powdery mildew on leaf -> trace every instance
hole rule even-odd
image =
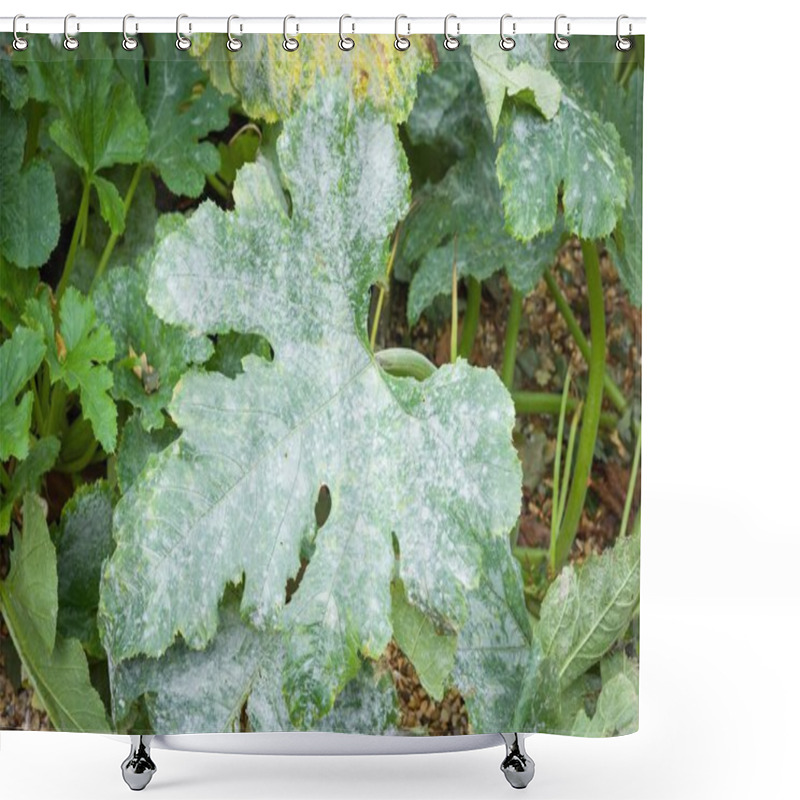
[[[415,45],[402,54],[394,48],[394,36],[384,35],[356,36],[356,46],[345,54],[339,49],[337,37],[324,34],[304,34],[297,36],[300,46],[294,53],[283,50],[283,36],[273,34],[249,35],[241,52],[231,53],[225,47],[222,38],[211,34],[193,35],[192,52],[209,71],[211,79],[220,91],[239,94],[244,112],[271,123],[286,118],[298,110],[308,95],[319,82],[342,77],[358,103],[367,102],[396,124],[407,118],[414,100],[418,75],[432,67],[433,59],[425,37],[416,37]]]
[[[190,371],[177,386],[169,411],[182,432],[180,439],[148,462],[132,489],[122,498],[115,514],[116,551],[107,566],[100,594],[105,644],[114,660],[164,653],[179,633],[192,648],[205,647],[219,628],[218,604],[227,583],[244,580],[241,611],[258,627],[288,630],[284,691],[292,723],[307,728],[329,711],[338,692],[359,671],[362,656],[380,657],[391,635],[390,583],[395,569],[392,533],[399,543],[399,572],[411,602],[438,622],[459,630],[471,612],[467,595],[481,580],[481,545],[508,553],[507,534],[518,514],[521,474],[510,436],[514,418],[512,401],[494,373],[459,362],[445,367],[423,382],[385,375],[370,353],[366,335],[369,288],[385,270],[389,234],[408,205],[408,174],[396,132],[375,110],[357,107],[345,91],[323,86],[286,126],[279,144],[280,161],[291,202],[290,218],[263,162],[243,167],[235,185],[235,211],[226,213],[208,202],[160,246],[153,265],[148,299],[162,319],[207,333],[234,331],[264,335],[274,349],[273,362],[249,355],[236,378]],[[314,551],[298,589],[286,606],[285,583],[299,572],[302,540],[315,532],[314,506],[323,484],[330,490],[332,512],[314,538]]]

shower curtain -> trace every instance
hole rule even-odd
[[[642,36],[620,51],[613,37],[575,36],[563,50],[545,35],[496,36],[270,35],[190,35],[146,34],[123,48],[118,34],[82,33],[71,50],[57,37],[30,35],[24,50],[5,36],[0,54],[0,592],[0,727],[138,733],[312,730],[375,734],[434,735],[520,731],[608,737],[638,728],[641,386]]]

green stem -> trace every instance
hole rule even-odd
[[[206,178],[211,186],[218,194],[222,198],[227,201],[231,199],[231,191],[215,174],[208,174]]]
[[[67,393],[63,383],[59,382],[53,387],[50,399],[50,404],[46,422],[44,436],[51,435],[59,435],[65,425],[66,419],[66,407]]]
[[[508,389],[512,390],[516,357],[517,342],[522,311],[523,297],[521,292],[514,289],[512,294],[505,337],[504,353],[501,374],[502,381]]]
[[[399,239],[400,228],[398,228],[395,233],[394,241],[388,261],[385,276],[385,281],[379,288],[379,292],[370,335],[370,348],[374,352],[376,342],[378,327],[387,290],[391,276],[394,261]]]
[[[405,348],[390,348],[375,353],[375,359],[381,368],[391,375],[398,377],[412,377],[418,380],[425,380],[436,372],[436,367],[423,355],[413,350]]]
[[[581,240],[581,244],[586,275],[589,305],[591,347],[591,356],[589,362],[589,375],[580,433],[575,460],[575,468],[551,566],[554,574],[566,563],[576,535],[585,501],[599,426],[603,396],[603,380],[605,372],[605,339],[606,335],[604,298],[596,244],[591,240]]]
[[[45,425],[45,421],[38,389],[36,382],[36,375],[30,379],[30,387],[33,392],[33,410],[36,428],[41,436]]]
[[[46,105],[37,101],[31,101],[29,105],[29,109],[27,117],[27,132],[23,162],[26,166],[39,150],[39,134],[41,121],[44,115]]]
[[[74,228],[63,272],[56,291],[56,299],[60,300],[69,282],[69,279],[73,268],[78,245],[82,230],[86,223],[88,216],[88,212],[91,182],[88,177],[84,177],[83,189],[79,209]]]
[[[106,268],[112,252],[121,234],[112,231],[109,236],[103,251],[90,287],[90,294],[102,276]],[[143,171],[143,166],[140,162],[136,167],[124,200],[124,211],[123,220],[126,220],[137,187]]]
[[[78,458],[70,462],[61,463],[56,466],[59,472],[66,473],[80,473],[88,466],[94,457],[99,445],[97,441],[93,440],[87,450]]]
[[[545,271],[544,280],[566,324],[578,347],[587,363],[591,361],[591,353],[589,344],[567,301],[550,271]],[[603,382],[605,394],[622,417],[627,410],[627,402],[622,392],[604,369]]]
[[[560,413],[561,395],[550,393],[543,393],[520,390],[512,391],[512,396],[517,414],[538,414],[554,416]],[[615,428],[619,420],[615,414],[608,412],[602,412],[600,418],[600,423],[603,428]],[[567,397],[566,408],[571,414],[578,407],[579,401],[572,397]]]
[[[477,331],[480,311],[481,295],[481,282],[471,276],[467,280],[467,305],[462,325],[461,339],[459,345],[459,356],[468,360],[471,355]]]
[[[542,548],[515,546],[511,548],[513,554],[518,560],[536,563],[546,560],[548,553],[548,551]]]
[[[583,404],[579,403],[571,420],[564,471],[564,481],[568,487],[572,473],[572,467],[575,443],[582,414]],[[558,506],[556,510],[556,530],[560,532],[564,514],[568,493],[566,490],[561,492]],[[555,539],[557,541],[558,535],[557,533]]]
[[[637,438],[633,460],[631,468],[631,473],[629,481],[619,535],[623,537],[627,534],[628,522],[631,510],[633,498],[639,466],[641,451],[641,427],[637,436]]]
[[[553,490],[552,495],[551,534],[550,538],[551,550],[556,539],[558,527],[556,511],[559,505],[560,478],[561,454],[563,435],[571,377],[571,369],[568,367],[562,392],[559,413],[554,464]]]

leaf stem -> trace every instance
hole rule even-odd
[[[630,476],[620,528],[619,536],[622,537],[626,536],[627,532],[629,516],[631,511],[633,496],[635,489],[639,466],[641,451],[641,427],[640,427],[637,438]]]
[[[554,464],[551,523],[551,550],[557,537],[558,527],[558,518],[557,511],[559,504],[561,454],[563,435],[571,377],[571,368],[568,367],[562,392],[559,413]]]
[[[454,244],[453,255],[451,297],[451,326],[450,359],[451,363],[455,363],[458,355],[458,285],[457,262],[457,234],[453,240]]]
[[[90,294],[102,276],[106,268],[112,252],[121,234],[111,231],[103,251],[90,287]],[[123,220],[126,220],[132,201],[143,171],[143,166],[141,162],[136,167],[124,200],[124,209]]]
[[[510,391],[513,385],[514,371],[516,360],[517,342],[522,312],[523,294],[514,288],[511,298],[507,326],[505,336],[504,353],[501,374],[502,381]]]
[[[553,393],[543,393],[524,390],[516,390],[511,393],[514,401],[516,413],[521,414],[538,414],[552,416],[560,414],[561,395]],[[615,428],[620,420],[613,412],[602,412],[600,416],[600,423],[603,428]],[[567,397],[567,412],[573,413],[580,403],[573,397]]]
[[[477,331],[480,313],[481,293],[481,282],[470,275],[467,279],[467,305],[463,320],[461,336],[459,347],[459,356],[468,360],[471,355]]]
[[[391,348],[375,353],[375,359],[381,368],[391,375],[398,377],[412,377],[418,380],[425,380],[436,372],[436,367],[422,354],[407,348]]]
[[[370,348],[374,352],[376,341],[378,327],[387,290],[391,276],[399,239],[400,228],[398,227],[395,233],[393,244],[387,264],[384,283],[379,286],[379,292],[370,335]]]
[[[568,442],[564,471],[565,481],[568,486],[572,471],[572,467],[575,443],[583,409],[583,405],[581,401],[578,405],[571,421]],[[561,530],[568,493],[565,489],[560,496],[556,516],[556,532]]]
[[[58,284],[56,292],[56,299],[60,300],[69,282],[69,279],[73,268],[78,245],[82,230],[86,223],[88,216],[88,212],[91,182],[87,176],[84,176],[83,189],[79,208],[63,272]]]
[[[81,472],[90,464],[96,453],[99,443],[93,439],[86,451],[80,456],[72,461],[58,464],[57,468],[59,472],[76,474]]]
[[[548,289],[554,300],[556,305],[577,345],[587,363],[591,361],[591,353],[589,343],[586,338],[566,299],[560,290],[554,276],[547,269],[544,273],[544,279]],[[610,376],[604,371],[603,382],[605,394],[620,414],[624,415],[627,410],[627,402],[622,392]]]
[[[606,333],[604,299],[597,249],[593,240],[582,239],[581,244],[586,275],[589,304],[591,351],[588,382],[581,427],[577,448],[574,473],[565,507],[563,520],[555,546],[554,557],[550,564],[553,574],[560,570],[566,561],[577,533],[588,487],[600,420],[605,370],[605,339]]]

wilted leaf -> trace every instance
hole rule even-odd
[[[191,650],[178,642],[160,659],[136,658],[112,667],[113,709],[117,724],[124,720],[137,697],[143,694],[153,729],[164,735],[238,730],[243,706],[252,730],[274,732],[293,729],[282,692],[285,652],[282,636],[276,632],[257,631],[241,620],[235,602],[228,601],[220,610],[220,623],[216,637],[203,652]],[[376,675],[372,666],[366,663],[340,694],[332,710],[312,728],[317,730],[367,734],[384,733],[394,723],[396,700],[392,684]]]
[[[63,381],[69,390],[79,390],[83,415],[91,424],[95,436],[106,452],[113,452],[116,442],[116,407],[108,393],[113,383],[112,373],[105,364],[114,357],[114,342],[107,327],[97,321],[95,311],[90,300],[72,287],[68,287],[58,306],[58,325],[56,326],[48,297],[45,293],[28,301],[26,308],[26,319],[44,334],[47,349],[46,356],[52,382]]]
[[[20,460],[27,457],[29,449],[29,433],[34,396],[34,392],[28,389],[18,403],[16,398],[36,373],[45,355],[45,345],[41,332],[18,326],[14,331],[13,335],[0,346],[0,463],[12,456]]]
[[[9,574],[5,581],[0,581],[0,610],[36,695],[56,729],[71,731],[108,732],[108,725],[102,701],[90,682],[86,657],[78,641],[55,635],[58,606],[56,552],[49,535],[43,509],[39,500],[34,495],[26,495],[23,506],[24,527],[21,535],[16,535]]]
[[[113,659],[164,653],[179,632],[191,647],[205,647],[218,628],[217,604],[227,583],[245,577],[242,612],[261,629],[276,623],[288,632],[284,690],[293,724],[307,727],[329,710],[337,693],[358,670],[361,656],[380,657],[391,635],[390,583],[395,569],[392,532],[399,543],[399,573],[411,602],[438,622],[459,629],[468,614],[468,592],[479,584],[481,555],[477,540],[503,550],[519,507],[520,467],[509,437],[515,413],[508,394],[492,371],[473,368],[462,362],[445,367],[423,382],[386,375],[372,357],[367,340],[368,289],[384,272],[389,234],[407,205],[408,176],[395,129],[370,108],[359,110],[344,92],[327,85],[315,92],[301,112],[287,122],[278,147],[292,208],[290,218],[264,164],[245,165],[237,179],[232,213],[206,202],[158,248],[147,298],[163,318],[207,333],[233,331],[262,334],[274,348],[274,361],[246,356],[242,374],[231,380],[219,374],[188,372],[177,388],[169,412],[182,431],[181,439],[150,460],[133,488],[120,500],[115,517],[116,551],[108,563],[100,595],[105,643]],[[288,606],[285,583],[299,573],[301,544],[316,530],[314,510],[322,485],[330,489],[332,512],[314,538],[314,553]],[[263,297],[271,297],[269,314],[263,311]]]
[[[211,132],[225,128],[228,122],[228,108],[233,100],[208,84],[208,75],[191,59],[176,49],[174,37],[166,34],[152,36],[153,47],[146,64],[139,47],[134,51],[117,50],[115,56],[121,70],[133,88],[149,130],[149,138],[143,162],[153,165],[157,169],[168,188],[175,194],[196,197],[203,191],[207,174],[216,172],[220,165],[219,155],[213,143],[202,140]]]
[[[591,558],[577,570],[571,566],[566,567],[549,588],[542,605],[540,621],[536,632],[545,653],[557,665],[560,684],[564,688],[600,660],[625,631],[629,624],[639,598],[640,541],[638,535],[617,541],[615,546],[598,557]]]
[[[99,319],[107,325],[114,340],[116,358],[113,368],[114,375],[113,396],[118,400],[126,400],[141,411],[141,421],[145,430],[162,427],[165,421],[164,412],[172,396],[173,389],[181,376],[191,364],[201,364],[211,356],[214,348],[208,338],[165,323],[156,315],[146,301],[147,279],[143,273],[128,267],[118,267],[106,273],[94,293],[94,303]],[[130,360],[136,360],[138,367],[131,365]]]
[[[519,45],[509,52],[499,47],[495,38],[483,35],[467,37],[472,59],[479,77],[492,129],[496,133],[505,96],[514,97],[531,105],[546,119],[551,119],[558,110],[561,97],[561,84],[549,68],[546,50],[548,43],[545,37],[520,37]]]
[[[299,36],[300,46],[294,53],[283,50],[283,36],[274,34],[251,35],[246,38],[246,52],[231,53],[225,48],[222,38],[213,34],[194,34],[192,52],[208,70],[215,86],[223,92],[235,91],[239,95],[245,114],[271,122],[284,119],[297,111],[317,84],[333,77],[342,79],[360,104],[367,102],[393,122],[401,122],[408,116],[415,96],[417,77],[432,66],[432,56],[424,37],[417,37],[414,46],[402,54],[394,48],[394,37],[387,35],[356,36],[356,47],[345,54],[338,48],[338,37],[322,34],[303,34]],[[222,66],[227,62],[227,72]]]
[[[51,165],[36,157],[23,166],[23,157],[27,130],[24,118],[9,108],[4,100],[0,99],[0,151],[2,155],[0,162],[0,256],[23,268],[40,266],[46,261],[58,242],[60,222],[54,174]]]
[[[77,638],[94,656],[103,657],[96,622],[100,577],[102,563],[112,550],[112,504],[111,491],[104,481],[80,487],[63,509],[60,535],[57,541],[58,567],[58,630],[64,636]]]

